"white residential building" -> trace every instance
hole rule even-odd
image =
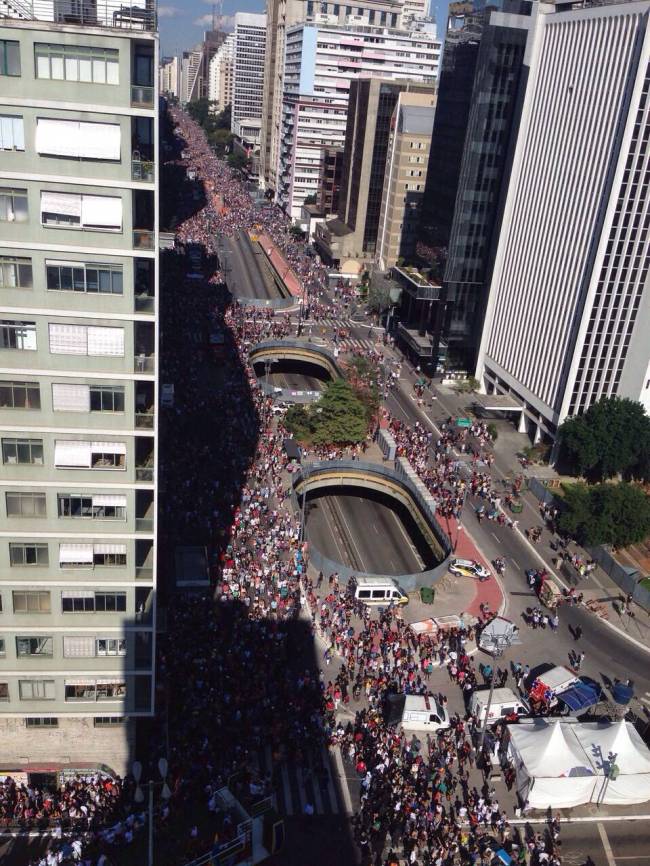
[[[161,59],[159,71],[159,90],[161,94],[167,94],[179,99],[181,94],[181,69],[180,58],[176,56]]]
[[[208,98],[217,104],[217,108],[221,111],[228,105],[233,104],[234,70],[235,34],[230,33],[209,62],[208,93]]]
[[[299,218],[305,197],[317,193],[323,147],[344,146],[350,83],[355,78],[376,77],[388,80],[403,79],[427,83],[436,82],[441,45],[433,29],[415,32],[356,25],[321,24],[313,22],[294,26],[287,31],[284,73],[284,91],[277,200],[292,218]]]
[[[522,423],[536,440],[544,434],[552,438],[564,418],[581,413],[601,397],[615,395],[640,400],[650,411],[650,284],[648,279],[650,214],[648,143],[650,139],[650,2],[620,4],[562,11],[540,3],[533,13],[524,63],[529,67],[520,125],[491,282],[476,374],[488,392],[510,394],[513,405],[522,407]]]
[[[6,767],[29,774],[39,764],[52,772],[102,763],[119,773],[128,772],[133,753],[135,716],[153,716],[155,691],[158,336],[158,40],[155,7],[128,7],[120,0],[108,0],[101,5],[79,4],[76,15],[52,19],[52,6],[35,7],[29,18],[10,12],[0,19],[0,547],[0,758]]]
[[[236,13],[235,18],[234,43],[234,82],[232,106],[232,131],[234,132],[236,122],[245,119],[261,119],[262,113],[266,40],[266,14]]]

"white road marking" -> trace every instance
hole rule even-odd
[[[519,569],[521,568],[519,564],[515,559],[511,557],[511,560],[515,566]]]
[[[500,543],[500,540],[497,535],[493,532],[491,532],[491,534],[495,539],[498,542],[496,543]]]
[[[616,861],[613,855],[612,849],[603,824],[599,822],[597,825],[598,832],[600,836],[606,858],[609,866],[616,866]]]
[[[339,746],[336,746],[333,750],[336,770],[340,785],[340,789],[342,794],[344,810],[347,815],[351,816],[354,811],[345,773],[343,762]]]

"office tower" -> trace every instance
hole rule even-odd
[[[404,92],[399,95],[391,123],[391,131],[388,143],[377,243],[377,261],[381,270],[387,270],[395,265],[399,259],[410,259],[414,253],[420,208],[428,164],[435,109],[435,94],[427,95],[415,92]]]
[[[181,88],[180,82],[181,74],[181,65],[179,56],[162,58],[159,71],[159,90],[161,94],[166,94],[180,100]]]
[[[354,79],[395,79],[432,84],[436,81],[440,44],[432,31],[415,32],[394,30],[383,27],[307,23],[290,28],[287,34],[286,44],[280,173],[277,200],[290,216],[298,219],[305,198],[317,193],[323,147],[344,146],[347,138],[346,127],[349,90]],[[381,199],[381,189],[377,196],[374,235],[362,229],[353,252],[360,257],[365,249],[373,252]],[[373,98],[379,99],[378,85],[373,85]],[[401,87],[397,88],[392,91],[395,99]],[[361,105],[358,110],[361,117],[365,109]],[[382,162],[380,184],[384,180]],[[343,179],[349,175],[344,165]],[[371,116],[375,109],[371,107],[368,111]],[[347,211],[342,219],[348,221]]]
[[[190,51],[184,52],[181,61],[181,100],[184,104],[208,97],[210,64],[213,58],[227,37],[223,31],[215,30],[205,31],[203,41],[196,44]]]
[[[330,216],[338,212],[340,188],[341,188],[343,159],[344,149],[339,147],[323,147],[319,181],[319,187],[317,197],[317,205],[324,216]]]
[[[379,78],[366,78],[351,81],[344,151],[338,217],[317,227],[315,241],[321,257],[332,266],[352,259],[357,262],[357,269],[361,268],[361,263],[374,261],[380,224],[380,215],[394,114],[402,92],[409,91],[415,95],[415,102],[428,107],[435,105],[435,91],[433,85],[419,84],[406,80],[386,81]],[[424,189],[425,173],[413,179],[412,186]]]
[[[308,20],[320,24],[335,24],[378,25],[396,28],[403,27],[403,4],[398,0],[359,0],[354,5],[310,0],[266,0],[267,26],[267,48],[265,66],[261,142],[261,183],[265,188],[274,192],[278,189],[278,172],[280,156],[284,87],[285,45],[287,30],[292,26]],[[412,0],[418,7],[422,0]]]
[[[135,718],[154,713],[156,546],[157,320],[158,298],[158,112],[156,11],[153,4],[127,5],[109,0],[100,7],[81,4],[60,16],[52,3],[33,8],[30,20],[8,11],[0,23],[0,294],[0,515],[0,736],[2,761],[18,771],[26,762],[71,767],[104,764],[120,773],[128,770]]]
[[[237,133],[236,124],[243,120],[258,120],[261,125],[266,41],[266,14],[237,13],[235,17],[234,46],[234,80],[232,110],[232,132]]]
[[[208,95],[209,100],[215,102],[219,111],[232,104],[234,80],[234,57],[235,35],[230,33],[210,61],[209,68]]]
[[[648,288],[648,230],[650,226],[648,143],[650,136],[650,40],[648,30],[649,2],[571,9],[541,6],[532,13],[526,57],[527,80],[519,129],[499,236],[476,372],[486,391],[509,395],[508,405],[521,411],[521,422],[535,439],[554,436],[558,425],[568,416],[582,413],[599,398],[614,395],[639,400],[650,410],[650,292]]]

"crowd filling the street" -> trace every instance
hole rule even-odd
[[[315,572],[301,538],[300,515],[291,502],[285,429],[258,383],[247,353],[261,339],[291,336],[291,318],[239,304],[229,296],[217,259],[219,237],[260,230],[271,238],[305,287],[313,320],[328,314],[327,270],[289,234],[287,218],[274,207],[255,206],[238,173],[212,153],[200,128],[181,109],[171,107],[167,122],[168,166],[195,172],[202,196],[199,203],[187,183],[165,190],[175,217],[175,250],[162,254],[162,351],[160,382],[174,382],[175,399],[161,423],[160,572],[168,621],[158,641],[157,720],[138,741],[146,773],[152,774],[159,756],[168,758],[171,798],[156,805],[156,863],[175,866],[231,844],[237,828],[220,814],[217,792],[229,784],[244,804],[275,795],[285,765],[304,767],[317,786],[332,782],[334,752],[339,749],[347,773],[357,781],[359,797],[351,828],[361,866],[435,866],[506,863],[558,866],[561,862],[561,821],[552,813],[541,833],[512,820],[490,782],[491,755],[496,755],[509,790],[514,784],[514,770],[500,746],[503,730],[498,725],[481,738],[481,720],[469,710],[472,693],[491,684],[522,686],[527,672],[520,663],[496,671],[471,652],[482,628],[496,613],[485,606],[477,620],[431,634],[417,634],[395,606],[377,612],[354,598],[353,585],[344,585],[338,574]],[[30,829],[47,822],[65,832],[33,866],[75,861],[98,866],[124,862],[146,833],[146,818],[135,798],[135,779],[96,774],[70,780],[54,792],[10,781],[0,783],[0,821]],[[495,490],[489,469],[494,459],[487,425],[479,422],[462,431],[447,419],[438,438],[420,422],[405,423],[382,406],[363,444],[353,448],[306,448],[305,460],[360,456],[381,427],[391,431],[399,456],[405,456],[435,499],[440,517],[460,520],[468,497],[478,502],[477,515],[517,528],[500,506],[515,490]],[[445,669],[450,689],[461,692],[468,712],[449,714],[449,725],[428,734],[411,735],[386,722],[390,696],[426,696],[445,709],[449,698],[430,686],[433,673]],[[174,549],[178,544],[205,546],[209,555],[210,593],[172,594]],[[381,393],[386,397],[400,373],[380,346],[364,354],[381,372]],[[223,358],[207,361],[204,334],[218,329],[226,336]],[[189,279],[187,249],[194,244],[202,251],[203,280]],[[530,626],[557,628],[557,611],[548,615],[537,608],[531,611]],[[313,819],[308,802],[300,821]],[[270,751],[270,766],[259,758]]]

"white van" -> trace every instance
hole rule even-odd
[[[493,724],[508,717],[530,716],[530,708],[526,701],[516,695],[511,688],[494,688],[487,721],[487,725]],[[476,715],[480,722],[485,721],[489,694],[489,688],[478,689],[472,694],[469,707],[470,712]]]
[[[370,605],[388,605],[392,603],[394,605],[408,604],[408,595],[404,592],[396,581],[390,578],[381,578],[361,577],[356,577],[356,584],[354,598]]]
[[[448,711],[432,696],[406,695],[401,720],[401,726],[404,731],[435,731],[448,728],[450,724]]]

